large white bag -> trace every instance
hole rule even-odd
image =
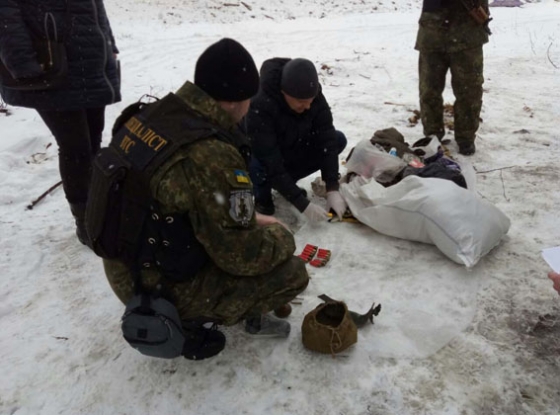
[[[497,244],[508,231],[510,226],[510,220],[497,207],[450,181],[436,178],[422,178],[415,176],[409,176],[387,189],[374,180],[358,177],[349,184],[342,184],[340,190],[355,217],[361,222],[381,233],[400,238],[432,244],[436,245],[445,255],[457,263],[472,267]]]

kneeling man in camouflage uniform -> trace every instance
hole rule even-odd
[[[105,271],[111,287],[122,302],[126,303],[134,294],[134,267],[138,267],[143,288],[159,290],[177,309],[186,329],[194,330],[193,338],[196,342],[198,333],[207,340],[209,335],[201,324],[208,321],[229,326],[245,319],[245,330],[252,335],[287,337],[290,330],[290,324],[267,313],[288,303],[306,288],[309,278],[303,261],[294,255],[295,243],[291,232],[272,218],[254,212],[253,187],[247,169],[250,152],[248,139],[237,130],[237,123],[246,115],[251,97],[258,91],[259,77],[253,59],[243,46],[231,39],[223,39],[208,48],[197,60],[194,83],[187,82],[177,91],[148,106],[138,114],[121,121],[120,127],[115,130],[111,145],[116,146],[146,178],[156,208],[149,218],[162,230],[152,238],[145,231],[139,232],[140,255],[137,262],[131,265],[116,259],[104,259]]]

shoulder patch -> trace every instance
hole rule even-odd
[[[249,178],[246,172],[242,170],[234,170],[234,173],[237,183],[241,183],[248,184],[249,182]]]
[[[243,226],[248,226],[254,212],[254,203],[252,191],[249,189],[245,190],[234,190],[230,192],[230,208],[229,213],[232,218],[235,222],[239,223]]]

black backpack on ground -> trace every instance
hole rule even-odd
[[[175,306],[163,298],[145,293],[135,295],[127,304],[121,325],[123,336],[130,345],[141,353],[150,357],[171,358],[182,356],[190,360],[201,360],[218,354],[225,346],[225,335],[217,330],[214,323],[209,329],[200,322],[189,322],[181,321]]]

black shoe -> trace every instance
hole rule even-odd
[[[183,323],[183,327],[186,339],[182,355],[189,360],[201,360],[215,356],[224,349],[226,341],[225,335],[221,332],[217,330],[217,325],[214,324],[211,328],[207,328],[201,325],[193,323]]]
[[[472,155],[475,153],[476,149],[474,142],[469,142],[471,143],[460,143],[459,146],[459,153],[463,155],[468,156]]]
[[[264,203],[257,201],[256,200],[255,205],[255,210],[259,213],[265,215],[273,215],[275,212],[275,207],[273,202],[272,201]]]

